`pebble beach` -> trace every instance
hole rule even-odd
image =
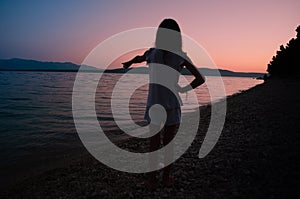
[[[30,176],[2,190],[1,198],[300,198],[300,192],[298,188],[300,174],[298,164],[299,160],[300,132],[300,97],[297,93],[300,88],[300,79],[282,79],[270,78],[262,84],[227,98],[227,110],[225,124],[220,138],[213,150],[206,157],[199,159],[198,154],[210,121],[210,105],[200,107],[201,118],[197,136],[191,146],[182,157],[175,162],[172,172],[176,182],[172,188],[166,188],[161,185],[154,191],[149,191],[145,187],[146,174],[134,174],[118,171],[110,168],[95,159],[84,150],[80,159],[63,164],[44,172]],[[126,139],[116,144],[129,150],[138,148],[142,150],[147,148],[147,142],[140,142],[136,139]]]

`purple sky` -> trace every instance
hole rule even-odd
[[[170,17],[176,19],[181,27],[182,32],[193,38],[205,48],[219,67],[236,71],[242,71],[265,72],[266,66],[281,44],[285,44],[296,35],[295,29],[300,23],[300,0],[284,0],[218,1],[214,0],[208,1],[197,0],[193,1],[168,0],[162,1],[113,0],[107,1],[25,1],[3,0],[0,3],[1,30],[0,43],[0,58],[11,58],[15,57],[48,61],[69,61],[80,64],[91,50],[103,40],[122,31],[134,28],[157,26],[163,18]]]

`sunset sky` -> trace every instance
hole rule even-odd
[[[80,64],[93,48],[102,41],[115,34],[132,28],[155,27],[166,17],[176,19],[181,27],[182,32],[193,38],[204,47],[219,68],[247,72],[265,72],[268,63],[281,44],[286,44],[291,38],[296,36],[295,28],[300,24],[300,0],[233,0],[223,1],[215,0],[207,1],[201,0],[185,1],[175,0],[153,1],[130,0],[90,1],[33,1],[1,0],[0,5],[1,28],[0,45],[0,59],[21,58],[48,61],[69,61]]]

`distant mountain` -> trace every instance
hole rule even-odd
[[[265,74],[261,73],[247,72],[235,72],[227,70],[219,69],[219,70],[207,68],[200,68],[198,69],[203,75],[208,76],[219,76],[219,75],[223,76],[227,76],[246,77],[251,77],[256,78],[261,77]],[[117,69],[107,70],[104,72],[109,73],[124,73],[132,69],[127,69],[119,68]],[[136,67],[134,73],[148,74],[148,68],[146,67],[138,67],[137,69]],[[186,75],[191,75],[191,74],[187,69],[183,69],[181,72],[181,74]]]
[[[73,72],[77,72],[80,67],[81,66],[76,64],[69,62],[45,62],[33,60],[29,60],[23,59],[16,58],[12,59],[0,59],[0,71],[54,71]],[[261,77],[265,74],[261,73],[255,73],[235,72],[227,70],[219,69],[220,70],[205,68],[199,68],[199,71],[206,76],[216,76],[220,74],[223,76],[227,76],[250,77]],[[91,66],[82,66],[81,71],[92,72],[118,73],[125,73],[132,69],[125,69],[121,68],[104,70]],[[139,67],[135,69],[134,73],[144,74],[148,74],[148,67]],[[181,73],[184,75],[192,75],[187,69],[183,69]]]
[[[5,71],[59,71],[74,72],[78,71],[78,70],[80,66],[76,64],[69,62],[45,62],[33,60],[30,60],[15,58],[11,59],[4,59],[0,60],[0,70]],[[82,70],[87,71],[97,71],[100,70],[96,68],[91,66],[83,66]]]
[[[222,76],[228,76],[245,77],[252,77],[254,78],[261,77],[265,74],[262,73],[248,72],[236,72],[228,70],[221,69],[215,70],[217,69],[203,68],[199,68],[199,71],[206,76],[219,76],[219,73]],[[183,69],[182,73],[185,75],[189,75],[190,73],[187,69]]]

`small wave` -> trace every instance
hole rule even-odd
[[[15,101],[29,101],[32,99],[28,98],[23,98],[19,97],[21,98],[1,98],[4,99]]]
[[[64,86],[63,86],[49,85],[42,85],[42,87],[47,88],[69,88]]]

